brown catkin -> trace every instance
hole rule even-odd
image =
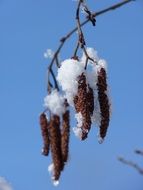
[[[98,95],[100,108],[101,116],[100,132],[100,136],[103,140],[106,135],[109,124],[110,116],[110,107],[109,100],[107,94],[107,79],[106,72],[104,68],[101,68],[99,72],[98,73],[98,80],[97,84],[98,88]]]
[[[91,117],[93,115],[94,107],[94,93],[92,88],[88,85],[87,99],[88,109],[89,109],[90,115]]]
[[[70,119],[69,110],[65,110],[67,111],[62,115],[63,122],[62,120],[62,131],[61,142],[62,158],[64,163],[66,163],[68,159],[69,148],[69,144],[70,128]]]
[[[59,179],[61,172],[63,168],[63,163],[61,149],[61,139],[60,122],[60,117],[57,115],[53,115],[51,119],[49,127],[50,137],[50,141],[52,157],[54,166],[54,176],[53,176],[55,181],[57,181]]]
[[[47,119],[45,113],[42,113],[40,116],[40,123],[41,131],[43,139],[44,147],[43,145],[42,153],[43,155],[48,156],[49,152],[50,145],[49,147],[50,143],[49,137],[48,126],[49,124]]]
[[[90,114],[88,101],[87,94],[87,89],[86,78],[84,73],[83,73],[79,76],[78,85],[78,92],[74,99],[75,108],[77,113],[79,113],[80,112],[82,116],[83,120],[82,126],[81,127],[82,131],[82,135],[81,139],[83,140],[86,139],[91,126],[91,119]]]

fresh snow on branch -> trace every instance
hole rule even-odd
[[[77,92],[78,84],[78,76],[81,75],[82,72],[84,72],[84,67],[79,61],[72,59],[67,59],[61,63],[61,67],[58,70],[58,72],[57,79],[62,88],[63,91],[65,91],[66,97],[70,105],[73,105],[73,99]]]
[[[53,114],[59,115],[65,112],[64,100],[65,100],[63,96],[59,94],[60,93],[56,90],[54,90],[50,93],[52,94],[47,95],[44,99],[44,104],[45,108],[49,109]]]

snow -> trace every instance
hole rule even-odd
[[[54,164],[52,162],[48,167],[48,171],[49,173],[53,173],[54,169]]]
[[[92,117],[91,118],[93,124],[94,122],[97,126],[98,127],[99,127],[101,122],[101,118],[100,107],[98,97],[98,93],[97,88],[94,92],[94,109]]]
[[[82,139],[82,129],[79,127],[73,127],[73,131],[76,137],[79,137],[77,138]]]
[[[59,184],[59,180],[53,180],[53,184],[54,186],[58,186]]]
[[[75,113],[75,117],[77,120],[77,126],[73,128],[73,131],[76,137],[77,136],[80,140],[82,137],[82,129],[81,129],[83,122],[83,118],[81,112],[80,112],[76,114]]]
[[[101,119],[100,107],[98,97],[98,89],[97,84],[98,76],[98,72],[103,68],[107,71],[107,64],[105,60],[99,58],[97,52],[94,48],[90,47],[87,47],[86,50],[89,57],[95,61],[88,60],[87,70],[84,69],[85,65],[86,57],[85,53],[83,51],[83,54],[79,60],[71,59],[67,59],[62,62],[61,63],[61,67],[58,69],[57,74],[57,78],[56,76],[57,81],[61,87],[64,94],[64,96],[60,94],[57,90],[54,90],[48,95],[44,98],[44,106],[52,112],[53,114],[60,115],[65,112],[66,107],[65,109],[64,103],[65,99],[66,98],[70,106],[74,107],[74,101],[73,103],[74,98],[77,94],[78,88],[78,78],[83,72],[86,77],[87,85],[87,91],[88,89],[88,84],[93,89],[94,97],[94,109],[93,114],[91,117],[92,124],[94,123],[99,127],[100,127]],[[73,128],[73,131],[75,135],[76,136],[80,139],[82,138],[82,134],[83,132],[82,128],[83,120],[82,115],[80,112],[75,114],[75,117],[77,121],[77,126]],[[47,49],[45,56],[47,58],[52,58],[54,54],[54,53],[51,49]],[[99,143],[103,143],[103,139],[98,134],[98,139]],[[51,165],[49,170],[53,173],[54,167],[55,166]],[[108,88],[106,93],[108,97],[110,101],[109,95]],[[53,178],[53,183],[57,184],[60,182],[56,181],[55,180],[55,183]],[[111,105],[110,107],[110,113],[111,111]],[[111,100],[109,103],[111,104]]]
[[[98,136],[98,140],[99,144],[102,144],[104,140],[100,135],[99,133]]]
[[[52,162],[48,167],[48,172],[53,175],[51,178],[54,186],[58,186],[59,185],[59,181],[57,180],[55,180],[53,173],[54,175],[54,164]]]
[[[54,55],[54,53],[51,49],[47,49],[45,53],[44,52],[44,57],[47,58],[48,58],[52,59]]]
[[[57,79],[62,88],[63,91],[65,91],[66,97],[68,102],[72,107],[73,105],[73,99],[76,94],[77,94],[78,82],[78,76],[80,76],[84,71],[84,67],[79,61],[72,59],[67,59],[61,63],[61,67],[58,70],[58,72]]]
[[[89,57],[94,60],[95,63],[99,61],[99,58],[97,52],[94,48],[90,47],[87,47],[86,50]],[[86,56],[84,52],[83,53],[83,54],[81,58],[81,62],[84,64],[85,64],[86,58]],[[90,60],[89,59],[88,63],[92,63],[92,64],[94,63]]]
[[[97,70],[96,66],[91,66],[91,71],[87,71],[86,74],[87,83],[88,83],[90,87],[94,90],[97,90]]]
[[[97,66],[97,70],[100,71],[101,68],[104,68],[107,72],[107,64],[106,60],[102,59],[101,58],[98,62]]]
[[[64,103],[65,99],[62,95],[61,96],[57,90],[54,90],[50,93],[52,94],[47,95],[44,99],[44,106],[48,109],[54,114],[59,115],[65,112],[65,108]]]
[[[83,118],[81,112],[75,114],[75,118],[77,119],[77,127],[82,127],[83,122]]]

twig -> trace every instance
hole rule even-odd
[[[66,35],[60,39],[60,43],[50,63],[48,68],[49,70],[48,75],[53,74],[52,75],[53,78],[55,82],[55,78],[54,73],[52,74],[52,67],[54,63],[57,58],[58,55],[62,48],[64,44],[67,40],[68,39],[78,30],[78,27],[76,27],[68,33],[66,34],[68,35]],[[118,3],[107,8],[97,12],[95,12],[89,16],[88,17],[87,19],[80,24],[80,27],[83,27],[85,25],[90,21],[91,21],[91,17],[94,18],[100,15],[104,14],[108,12],[116,9],[130,2],[134,1],[136,0],[125,0],[125,1]],[[48,76],[48,88],[46,89],[51,89],[51,86],[49,86],[50,82],[49,83],[50,77]],[[56,86],[58,87],[58,85],[56,82],[55,85]],[[80,0],[80,2],[84,2],[81,0]]]
[[[124,158],[120,157],[117,159],[124,164],[128,165],[134,168],[142,175],[143,175],[143,169],[135,163],[131,161],[125,160]]]
[[[135,153],[140,155],[143,156],[143,151],[141,150],[135,150]]]

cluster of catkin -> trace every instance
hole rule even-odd
[[[106,135],[107,129],[109,125],[110,113],[110,104],[109,99],[107,93],[107,76],[106,71],[104,67],[101,67],[97,72],[97,91],[98,95],[96,96],[94,96],[94,91],[88,83],[86,78],[86,74],[83,72],[78,78],[78,89],[77,94],[74,98],[74,104],[76,112],[81,114],[82,120],[82,125],[80,126],[81,132],[80,136],[81,140],[83,140],[87,138],[91,127],[92,122],[92,118],[95,107],[96,106],[95,103],[97,103],[99,104],[100,120],[99,133],[100,141],[102,142]],[[95,98],[97,98],[96,102],[95,99]]]
[[[53,89],[44,99],[46,111],[40,115],[40,123],[41,129],[44,145],[42,151],[42,155],[48,156],[50,149],[51,151],[52,160],[52,164],[49,169],[52,170],[52,178],[55,183],[59,180],[61,172],[64,168],[65,164],[68,159],[69,146],[70,128],[70,123],[69,106],[74,107],[76,112],[75,116],[77,119],[77,126],[73,128],[75,135],[79,137],[82,141],[86,139],[93,123],[96,122],[99,128],[99,141],[101,144],[106,135],[109,124],[110,116],[110,103],[108,95],[107,76],[106,69],[106,65],[102,59],[96,62],[93,62],[91,66],[92,70],[86,70],[82,61],[81,62],[77,59],[71,58],[73,59],[68,59],[62,62],[61,66],[58,70],[57,81],[61,86],[63,91],[62,93],[56,89]],[[49,112],[49,119],[47,116],[47,112]],[[91,77],[88,76],[91,75]]]
[[[40,125],[43,139],[43,143],[44,145],[42,150],[42,154],[46,156],[48,156],[50,149],[51,151],[52,160],[53,168],[53,178],[52,176],[53,181],[58,181],[62,170],[64,169],[64,166],[68,159],[69,145],[70,127],[69,120],[70,122],[69,114],[68,105],[65,101],[65,105],[64,106],[66,107],[65,111],[62,115],[61,117],[58,115],[49,113],[51,114],[50,119],[49,121],[45,113],[42,113],[40,116]]]

